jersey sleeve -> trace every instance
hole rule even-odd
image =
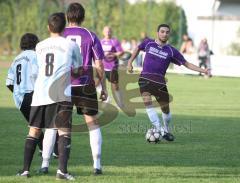
[[[122,52],[123,50],[123,49],[120,42],[118,42],[120,41],[116,39],[115,42],[115,48],[117,52]]]
[[[145,48],[147,44],[148,44],[150,40],[147,38],[143,40],[138,46],[138,47],[141,51],[145,51]]]
[[[104,59],[104,52],[100,41],[96,35],[92,33],[93,35],[94,40],[93,38],[93,44],[92,48],[94,55],[94,60],[100,60]]]
[[[172,58],[171,62],[175,64],[180,66],[181,65],[185,64],[186,61],[183,55],[176,49],[172,47],[169,47],[170,51],[171,49],[172,54]]]
[[[15,77],[13,68],[13,64],[12,64],[8,71],[8,73],[6,81],[6,86],[13,85],[14,85],[14,77]]]

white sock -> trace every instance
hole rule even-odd
[[[117,101],[116,101],[118,106],[121,107],[123,107],[124,106],[123,101],[123,99],[122,94],[120,90],[117,90],[116,89],[115,94]]]
[[[93,162],[94,162],[93,167],[93,168],[97,169],[101,169],[101,162],[100,164],[101,157],[101,153],[102,137],[100,128],[97,128],[89,131],[90,140],[90,144],[92,152]]]
[[[44,167],[49,167],[49,161],[51,157],[51,156],[54,146],[55,143],[57,130],[53,129],[46,129],[44,135],[43,144],[42,159],[43,157],[42,166],[41,165],[42,169]]]
[[[148,106],[146,109],[146,111],[150,120],[152,124],[157,130],[161,130],[161,127],[160,120],[157,113],[153,107],[152,106]]]
[[[164,125],[164,128],[165,132],[169,133],[170,128],[169,130],[169,124],[171,120],[171,113],[170,112],[167,114],[162,112],[162,117]]]
[[[100,94],[102,90],[102,85],[100,84],[96,86],[96,90],[98,94],[99,93]]]

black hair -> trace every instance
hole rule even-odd
[[[34,50],[36,46],[36,45],[39,41],[38,37],[35,34],[31,33],[25,33],[21,38],[20,42],[20,46],[21,50]]]
[[[161,27],[167,27],[170,31],[170,26],[167,24],[161,24],[157,27],[157,31],[158,33]]]
[[[49,16],[48,21],[49,30],[53,33],[59,33],[63,32],[64,28],[65,28],[66,24],[65,14],[61,12],[56,12],[58,13],[54,13]]]
[[[85,10],[81,4],[79,3],[71,3],[68,8],[66,13],[67,15],[67,21],[70,22],[80,24],[84,21],[85,15]]]

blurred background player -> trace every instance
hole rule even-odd
[[[81,74],[79,77],[75,78],[72,77],[72,100],[74,104],[77,108],[77,113],[84,116],[85,121],[89,129],[90,143],[91,148],[92,152],[94,173],[96,175],[102,174],[101,159],[101,155],[102,137],[100,127],[97,116],[98,112],[98,104],[97,95],[94,78],[93,71],[93,65],[92,61],[94,60],[95,65],[96,69],[100,82],[102,85],[101,95],[100,98],[105,101],[107,95],[104,83],[102,82],[104,75],[103,65],[102,60],[104,56],[100,41],[96,35],[96,34],[83,27],[80,27],[85,17],[85,10],[81,4],[77,3],[71,3],[68,8],[66,14],[68,22],[68,27],[65,28],[64,35],[67,39],[71,40],[76,42],[80,48],[81,53],[83,58],[83,66],[81,69]]]
[[[105,74],[104,83],[106,80],[106,79],[111,83],[111,87],[113,91],[113,93],[116,97],[117,102],[116,100],[117,105],[121,108],[124,107],[122,96],[122,94],[119,88],[119,79],[118,70],[119,62],[118,57],[119,57],[124,53],[120,43],[118,40],[118,39],[112,37],[112,30],[110,26],[105,26],[103,29],[103,34],[104,38],[101,40],[101,44],[104,52],[104,57],[105,55],[103,62]],[[110,98],[108,95],[108,98],[106,102],[109,102]]]
[[[199,62],[199,67],[204,67],[205,69],[208,68],[209,70],[208,74],[205,76],[210,77],[211,77],[211,71],[210,73],[211,66],[210,62],[211,50],[210,51],[209,46],[206,38],[203,38],[200,43],[198,47],[197,51]],[[198,74],[201,75],[201,74],[202,73]]]
[[[35,81],[38,73],[37,59],[35,51],[36,44],[40,41],[39,40],[37,36],[31,33],[26,33],[21,37],[20,46],[20,47],[22,51],[14,60],[9,70],[8,69],[8,73],[6,81],[6,85],[13,93],[13,98],[16,106],[21,112],[27,121],[28,124],[29,122],[29,118],[33,93]],[[42,151],[43,133],[41,133],[38,143],[40,154]]]
[[[183,42],[182,43],[182,44],[180,48],[180,52],[183,54],[187,54],[191,55],[190,54],[194,53],[194,47],[193,40],[186,34],[185,33],[182,37]]]
[[[170,29],[169,25],[165,24],[160,24],[157,29],[157,36],[155,40],[154,39],[146,38],[134,51],[132,56],[129,60],[128,65],[128,69],[131,73],[133,69],[132,63],[135,58],[141,50],[147,53],[144,59],[143,68],[138,82],[139,84],[140,90],[146,110],[148,116],[152,124],[157,130],[161,131],[162,137],[168,141],[174,141],[174,136],[170,132],[169,125],[171,118],[171,114],[169,106],[169,95],[168,90],[166,84],[165,77],[166,71],[170,63],[179,65],[183,65],[189,69],[200,72],[206,73],[209,71],[206,69],[202,69],[186,61],[180,52],[171,45],[167,44],[170,34]],[[161,125],[160,120],[157,113],[152,105],[152,101],[151,94],[155,97],[160,106],[162,112],[163,128]]]
[[[34,88],[34,92],[31,107],[29,122],[30,130],[25,142],[24,159],[24,165],[22,171],[18,172],[18,176],[30,177],[29,171],[32,160],[39,137],[42,128],[51,128],[58,129],[59,137],[59,143],[58,147],[59,153],[59,164],[56,176],[57,179],[74,180],[74,177],[67,172],[67,165],[70,153],[71,141],[71,119],[72,115],[71,92],[71,88],[69,87],[71,84],[71,68],[78,70],[78,69],[82,62],[79,47],[74,43],[62,37],[61,34],[64,30],[66,22],[64,13],[54,13],[48,17],[48,29],[50,33],[50,37],[38,43],[36,47],[37,61],[39,70]]]

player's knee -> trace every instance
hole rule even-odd
[[[57,130],[59,131],[58,132],[59,136],[63,136],[61,135],[67,136],[71,136],[71,133],[69,128],[61,128]]]
[[[41,132],[41,129],[35,128],[30,127],[29,132],[29,136],[36,138],[39,138],[41,134],[42,130]]]

